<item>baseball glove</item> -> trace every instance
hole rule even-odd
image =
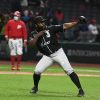
[[[79,24],[86,24],[87,23],[87,19],[83,16],[79,16],[78,21]]]

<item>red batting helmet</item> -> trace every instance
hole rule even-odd
[[[21,15],[22,14],[18,11],[15,11],[14,14],[14,16],[16,16],[20,17]]]

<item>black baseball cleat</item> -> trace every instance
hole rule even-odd
[[[38,89],[37,87],[33,87],[31,91],[29,92],[32,93],[37,93]]]
[[[85,93],[84,93],[83,89],[79,89],[79,92],[77,96],[79,97],[83,97]]]

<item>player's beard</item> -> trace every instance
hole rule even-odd
[[[44,25],[43,26],[39,26],[37,27],[37,31],[41,31],[46,30],[46,27],[48,26]]]

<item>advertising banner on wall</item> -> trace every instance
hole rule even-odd
[[[64,50],[68,57],[71,62],[75,62],[88,63],[100,63],[100,44],[94,43],[62,43],[62,45],[64,49]]]

